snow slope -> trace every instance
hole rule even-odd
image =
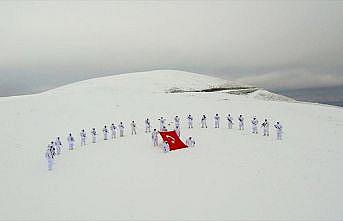
[[[166,93],[170,88],[201,89],[223,84],[223,80],[196,74],[176,71],[152,71],[87,80],[35,95],[0,98],[1,151],[0,158],[0,220],[53,220],[82,219],[93,220],[116,219],[195,220],[252,219],[343,220],[343,154],[341,138],[343,134],[343,108],[277,101],[265,101],[248,96],[227,94],[222,92]],[[68,132],[72,132],[77,139],[81,129],[95,127],[100,131],[104,124],[123,121],[128,129],[130,120],[138,122],[138,136],[132,136],[127,133],[124,138],[88,145],[84,148],[77,147],[72,151],[65,150],[57,160],[53,171],[48,172],[44,152],[49,140],[61,135],[64,142]],[[197,147],[163,154],[160,149],[152,147],[150,137],[143,132],[144,118],[149,117],[154,127],[158,127],[157,117],[164,116],[171,122],[174,115],[182,116],[182,137],[193,136],[197,143]],[[267,117],[271,122],[281,121],[285,129],[284,141],[275,141],[275,131],[271,129],[271,136],[251,135],[248,124],[243,132],[237,130],[237,125],[231,130],[225,129],[224,116],[230,112],[235,118],[242,113],[248,121],[255,114],[260,121]],[[195,118],[195,129],[185,129],[185,118],[190,112]],[[222,117],[220,129],[213,129],[211,120],[217,111]],[[208,115],[210,128],[200,129],[200,116],[204,113]]]

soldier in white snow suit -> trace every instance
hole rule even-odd
[[[131,123],[131,133],[132,135],[136,135],[137,134],[136,131],[136,124],[133,120]]]
[[[124,128],[125,128],[122,122],[121,121],[119,125],[118,128],[119,126],[120,137],[123,137],[124,135]]]
[[[112,123],[110,128],[111,130],[111,138],[114,139],[116,138],[116,131],[117,127],[113,124],[115,123]]]
[[[165,124],[166,118],[165,120],[162,116],[160,119],[158,119],[160,122],[160,131],[164,130],[163,129],[164,126],[165,128]]]
[[[154,129],[151,135],[152,135],[152,138],[153,146],[158,146],[158,133],[156,129]]]
[[[175,116],[174,120],[175,124],[175,127],[180,127],[180,120],[179,116]]]
[[[189,147],[194,147],[195,145],[195,141],[191,138],[193,137],[189,137],[186,141],[186,145]]]
[[[178,125],[175,129],[175,131],[178,136],[179,138],[180,136],[180,129]]]
[[[219,113],[217,113],[214,118],[214,120],[215,128],[219,128],[219,124],[220,118],[218,114]]]
[[[169,145],[167,141],[165,141],[164,143],[163,141],[162,148],[165,153],[166,153],[170,151]]]
[[[207,118],[204,114],[201,119],[201,128],[205,128],[203,127],[207,128]]]
[[[109,132],[106,125],[105,125],[102,131],[103,131],[104,139],[104,140],[108,140],[108,134]]]
[[[96,136],[97,134],[95,128],[92,128],[91,135],[92,133],[92,143],[96,143]]]
[[[81,147],[86,145],[86,133],[84,129],[82,129],[82,131],[80,133],[81,143]]]
[[[276,128],[277,134],[277,140],[281,140],[282,138],[282,131],[283,133],[282,129],[283,129],[282,125],[278,122],[273,126]]]
[[[61,154],[62,144],[60,138],[61,137],[57,137],[56,141],[55,142],[55,146],[57,151],[57,155],[60,155]]]
[[[49,151],[50,151],[53,157],[54,159],[57,153],[57,149],[56,151],[55,145],[53,141],[51,141],[48,146]]]
[[[187,118],[188,122],[188,128],[193,128],[193,118],[190,113]]]
[[[231,129],[232,129],[233,121],[233,119],[229,113],[227,117],[228,123],[228,128]]]
[[[241,114],[238,119],[239,123],[239,130],[244,130],[244,118]]]
[[[263,129],[263,136],[269,136],[269,124],[266,118],[265,120],[261,125],[261,126]]]
[[[72,135],[71,133],[70,133],[67,138],[68,143],[69,147],[69,150],[73,150],[74,148],[74,144],[75,140]]]
[[[145,133],[148,133],[149,132],[150,134],[151,130],[150,120],[147,118],[145,121]]]
[[[256,117],[254,117],[251,122],[252,126],[252,133],[257,134],[258,132],[258,128],[257,130],[258,125],[258,121],[259,122]]]
[[[46,150],[45,157],[47,159],[48,163],[48,170],[51,171],[52,169],[52,167],[54,163],[54,157],[49,148]]]

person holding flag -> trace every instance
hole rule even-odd
[[[166,118],[165,120],[162,116],[160,119],[158,119],[160,122],[160,131],[162,131],[165,126],[165,124]]]

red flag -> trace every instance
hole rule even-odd
[[[180,139],[176,133],[175,131],[167,131],[165,132],[159,132],[163,140],[163,141],[167,141],[169,145],[170,150],[175,150],[185,148],[187,147]]]

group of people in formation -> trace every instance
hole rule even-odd
[[[61,154],[61,151],[63,146],[60,137],[57,137],[55,141],[51,141],[48,146],[45,156],[48,161],[48,169],[51,170],[56,156]],[[117,126],[113,123],[111,124],[110,129],[105,125],[102,130],[103,136],[103,140],[109,140],[109,134],[111,131],[111,139],[117,138],[117,132],[119,132],[119,137],[123,137],[125,127],[122,121]],[[67,137],[67,141],[69,150],[73,150],[75,147],[75,139],[71,132]],[[265,119],[260,126],[263,130],[263,136],[269,136],[269,123],[267,119]],[[258,130],[259,122],[257,118],[253,117],[251,121],[252,133],[258,134]],[[282,136],[283,128],[279,121],[274,126],[276,130],[277,140],[281,140]],[[174,123],[175,127],[174,130],[180,138],[180,121],[181,121],[179,116],[174,116]],[[86,145],[87,133],[84,128],[80,132],[80,146],[82,147]],[[153,146],[159,146],[158,141],[158,133],[157,129],[154,129],[151,134]],[[245,121],[243,115],[239,115],[238,120],[238,130],[244,130]],[[168,131],[166,124],[166,119],[162,117],[158,119],[160,123],[160,131]],[[234,123],[233,118],[229,113],[226,118],[227,122],[227,128],[232,130]],[[96,143],[98,134],[94,127],[90,132],[92,139],[92,143]],[[151,126],[150,121],[147,117],[145,120],[145,133],[150,133],[151,131]],[[214,127],[219,129],[220,125],[220,118],[219,114],[215,114],[214,119]],[[188,147],[195,147],[195,142],[192,137],[188,137],[185,142]],[[193,128],[193,122],[194,120],[191,114],[189,114],[186,119],[188,123],[188,127],[189,129]],[[207,119],[206,115],[202,115],[200,123],[201,123],[201,128],[207,128]],[[131,135],[137,135],[136,126],[136,122],[132,121],[130,124],[131,128]],[[169,147],[168,142],[162,142],[162,148],[164,152],[169,152]]]

